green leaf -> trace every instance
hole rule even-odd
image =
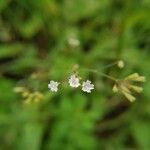
[[[24,49],[24,45],[23,45],[19,43],[14,43],[16,44],[12,44],[8,45],[10,44],[4,44],[6,45],[2,44],[4,45],[0,45],[0,59],[13,57],[19,55]]]
[[[147,122],[140,121],[136,121],[132,124],[132,128],[133,134],[137,143],[140,148],[140,149],[147,150],[150,148],[150,141],[149,143],[150,139],[150,127],[149,129],[150,125],[150,122],[145,121]]]

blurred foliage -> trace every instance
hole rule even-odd
[[[148,0],[0,0],[0,150],[37,150],[41,149],[48,150],[114,150],[132,149],[143,150],[150,150],[150,85],[149,79],[150,75],[150,60],[150,1]],[[93,68],[99,69],[104,66],[119,59],[124,60],[126,64],[125,68],[121,70],[116,67],[104,70],[104,72],[116,77],[123,77],[134,72],[138,72],[146,77],[147,81],[144,85],[144,90],[143,94],[137,97],[137,101],[132,104],[130,103],[120,95],[114,95],[111,90],[112,86],[112,82],[101,77],[90,73],[80,72],[84,79],[90,78],[96,85],[96,90],[90,95],[68,88],[65,84],[57,94],[50,93],[46,86],[50,79],[60,80],[68,77],[72,64],[78,64],[82,67]],[[26,88],[33,92],[38,91],[43,94],[44,98],[39,103],[32,102],[25,106],[23,95],[16,94],[13,90],[16,86],[21,86]],[[72,38],[78,40],[78,45],[74,45],[69,42]]]

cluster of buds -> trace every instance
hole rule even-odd
[[[44,97],[42,93],[38,91],[34,91],[32,92],[26,88],[24,87],[15,87],[14,90],[15,93],[20,93],[24,99],[24,103],[27,104],[31,103],[33,101],[34,102],[38,102],[42,100],[43,100]]]
[[[92,84],[90,80],[84,81],[81,86],[80,79],[81,78],[77,77],[74,73],[73,75],[71,75],[68,81],[68,83],[70,86],[70,87],[74,88],[78,88],[78,87],[82,86],[82,90],[85,92],[90,93],[92,92],[90,91],[94,89],[94,84]],[[61,83],[51,80],[53,81],[50,81],[49,85],[48,83],[48,88],[53,92],[57,92],[58,91],[58,87],[60,84]]]
[[[115,93],[118,92],[122,93],[130,102],[134,102],[136,99],[132,94],[132,92],[141,93],[143,90],[143,88],[134,84],[134,82],[145,82],[145,78],[144,76],[140,76],[138,73],[134,73],[130,75],[123,79],[119,80],[117,80],[113,87],[113,90]]]

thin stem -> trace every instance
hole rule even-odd
[[[104,73],[97,71],[99,70],[93,69],[83,68],[79,70],[83,70],[95,73],[107,78],[113,81],[117,82],[117,78],[116,80],[115,78],[108,75]]]
[[[113,63],[112,63],[100,68],[100,69],[104,69],[114,66],[118,64],[118,61],[117,61]]]

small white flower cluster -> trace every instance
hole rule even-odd
[[[74,88],[78,88],[81,84],[80,83],[80,79],[75,75],[71,75],[68,82],[71,87]],[[82,89],[84,92],[91,93],[91,90],[95,89],[94,88],[94,84],[90,83],[92,82],[88,80],[82,83]],[[48,88],[53,92],[57,92],[58,91],[58,87],[59,83],[54,81],[50,81],[49,85],[48,83]]]

